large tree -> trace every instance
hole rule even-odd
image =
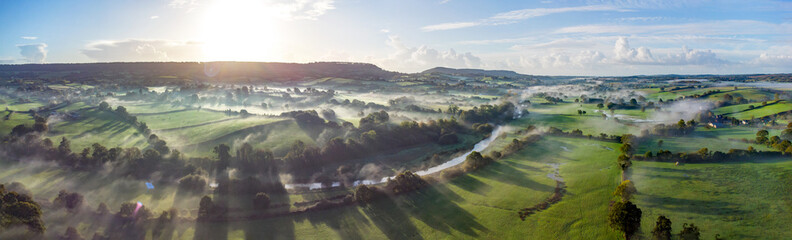
[[[615,196],[619,197],[623,201],[629,201],[632,197],[633,194],[637,192],[637,191],[632,181],[628,180],[624,180],[616,189],[613,194]]]
[[[672,223],[669,219],[662,215],[659,215],[656,224],[653,230],[652,231],[652,235],[654,240],[669,240],[671,239],[672,231]]]
[[[683,229],[680,231],[679,235],[679,239],[682,240],[699,240],[700,238],[700,231],[698,227],[691,223],[689,226],[687,223],[683,223]]]
[[[620,231],[624,233],[625,239],[629,239],[640,228],[640,224],[642,212],[637,206],[629,201],[624,202],[622,201],[617,201],[611,206],[609,215],[608,216],[609,221],[609,225],[616,230]]]
[[[220,171],[224,171],[230,164],[231,156],[229,152],[230,152],[230,147],[225,144],[221,144],[219,145],[213,149],[213,152],[217,154],[218,156],[217,170]]]

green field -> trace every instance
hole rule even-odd
[[[356,72],[356,65],[344,66],[354,71],[321,75],[327,68],[304,76],[297,73],[313,62],[273,77],[255,72],[280,69],[244,66],[245,73],[235,73],[234,62],[224,62],[223,75],[209,76],[193,63],[183,63],[184,72],[170,72],[168,67],[148,73],[103,71],[101,77],[85,72],[0,73],[11,76],[0,89],[10,119],[0,119],[0,151],[0,171],[0,183],[21,182],[40,204],[47,231],[41,239],[57,239],[72,225],[87,239],[97,232],[134,230],[146,236],[134,239],[578,239],[623,239],[623,234],[608,225],[609,206],[619,198],[612,193],[625,176],[634,182],[638,190],[631,201],[644,211],[638,239],[649,239],[658,215],[668,216],[673,222],[673,234],[680,232],[683,223],[694,223],[701,228],[702,239],[712,239],[716,233],[727,239],[792,239],[789,227],[792,222],[792,159],[787,155],[768,159],[699,164],[645,162],[634,160],[624,175],[617,161],[622,144],[599,136],[633,134],[635,155],[666,150],[677,153],[755,148],[760,151],[776,151],[770,147],[754,143],[756,132],[766,127],[772,137],[781,135],[786,125],[731,124],[708,117],[706,109],[695,106],[705,101],[713,113],[743,120],[773,116],[781,124],[791,121],[792,102],[789,91],[765,88],[727,87],[731,83],[715,80],[691,84],[704,87],[669,90],[692,85],[668,80],[679,76],[588,77],[510,76],[492,76],[469,69],[456,74],[387,72],[362,80],[352,76],[366,76],[377,68]],[[514,139],[529,139],[515,152],[491,162],[472,160],[447,171],[423,176],[430,185],[418,186],[419,180],[398,178],[399,183],[418,187],[401,193],[388,182],[388,195],[369,203],[349,201],[348,194],[360,194],[355,187],[336,183],[393,176],[408,170],[416,172],[436,166],[465,153],[489,136],[488,127],[501,129],[481,152],[487,157],[510,151]],[[27,149],[41,135],[57,144],[66,137],[77,154],[97,142],[107,147],[134,147],[145,150],[141,156],[87,151],[86,155]],[[97,216],[93,210],[103,202],[116,214],[124,202],[140,202],[155,215],[136,224],[120,216]],[[692,132],[671,136],[655,135],[661,124],[676,124],[669,115],[701,120]],[[52,201],[62,189],[85,196],[81,212],[68,212]],[[33,125],[34,116],[48,117],[48,131],[37,130],[21,136],[6,136],[15,125]],[[573,101],[583,94],[630,109],[610,109]],[[560,191],[561,199],[521,220],[519,210],[544,205]],[[314,110],[329,121],[352,123],[356,128],[334,126],[323,120],[294,112]],[[175,207],[181,217],[178,221],[159,222],[161,212]],[[122,105],[137,123],[113,111],[98,111],[103,100],[115,110]],[[218,206],[207,209],[198,219],[200,198],[210,195]],[[170,151],[148,145],[150,132],[166,142]],[[723,95],[746,98],[749,104],[725,105]],[[266,192],[270,206],[254,204],[254,195]],[[554,127],[568,133],[580,129],[584,137],[547,132]],[[383,105],[338,104],[348,99]],[[222,143],[230,147],[228,154],[212,151]],[[320,182],[334,184],[330,188],[303,187]],[[166,235],[154,237],[157,227],[167,225]],[[472,112],[446,112],[451,104]],[[0,238],[9,238],[4,225],[0,223]],[[251,153],[239,148],[246,142],[254,147]],[[453,172],[480,163],[478,169]],[[435,120],[454,118],[459,125]],[[403,121],[416,121],[420,124],[398,126]],[[46,105],[47,112],[28,111]],[[0,205],[3,214],[13,203]],[[717,89],[720,93],[694,98]],[[639,105],[622,105],[635,98]],[[718,122],[717,128],[704,127],[710,122]],[[306,149],[293,144],[297,141],[305,143]],[[280,181],[286,190],[271,185]],[[505,108],[507,101],[519,106]],[[274,159],[260,149],[272,151]],[[777,96],[782,100],[762,102]],[[385,110],[389,115],[371,114]],[[335,63],[318,63],[329,68]],[[149,129],[137,129],[144,122]],[[146,182],[157,186],[148,190]],[[252,114],[239,114],[243,108]],[[511,114],[524,110],[520,117]],[[342,138],[343,144],[330,139]]]
[[[255,147],[269,149],[278,154],[284,154],[295,140],[300,140],[308,144],[314,144],[313,138],[309,137],[292,119],[257,117],[250,117],[231,121],[216,122],[204,125],[198,124],[173,130],[154,132],[167,141],[170,145],[188,152],[196,153],[202,156],[212,156],[211,149],[220,144],[226,144],[233,147],[240,147],[236,145],[247,142]]]
[[[792,103],[786,102],[787,101],[783,101],[774,104],[770,104],[766,106],[761,106],[761,104],[757,104],[755,105],[757,108],[751,110],[739,112],[727,115],[741,120],[747,120],[755,118],[759,118],[779,113],[784,112],[792,111]]]
[[[68,138],[71,142],[72,151],[78,152],[94,143],[99,143],[107,147],[130,147],[134,146],[143,149],[147,144],[147,137],[137,129],[130,124],[124,121],[117,115],[110,112],[93,109],[86,109],[78,111],[80,117],[76,120],[55,122],[50,124],[50,130],[47,135],[55,144],[59,143],[62,137]]]
[[[154,130],[173,129],[188,126],[192,126],[200,124],[222,120],[229,120],[236,119],[236,117],[231,117],[224,113],[212,111],[193,109],[180,111],[163,113],[145,114],[141,114],[137,115],[138,121],[146,123],[150,129]]]
[[[672,163],[646,162],[633,162],[633,178],[638,192],[635,203],[643,210],[642,229],[645,235],[650,233],[657,216],[666,215],[673,223],[674,232],[681,230],[683,223],[693,223],[701,228],[702,239],[712,239],[715,234],[719,234],[726,239],[791,239],[792,235],[789,231],[789,226],[792,222],[792,215],[788,214],[788,210],[792,205],[792,198],[789,194],[792,189],[792,161],[785,159],[738,163],[688,164],[676,166]]]
[[[9,111],[2,111],[0,114],[0,136],[4,136],[10,133],[13,128],[18,125],[23,124],[29,127],[33,124],[34,120],[29,114],[19,113],[12,113],[7,121],[5,118],[9,113]]]
[[[381,199],[367,206],[343,207],[329,210],[230,224],[225,227],[228,239],[245,239],[261,237],[310,239],[314,238],[331,239],[352,239],[364,237],[368,239],[398,239],[413,238],[436,239],[518,239],[527,236],[538,239],[613,239],[619,237],[618,233],[610,229],[604,220],[612,190],[618,183],[619,172],[613,161],[617,153],[602,147],[618,148],[618,144],[567,138],[547,137],[524,150],[470,174],[456,178],[449,182],[431,186],[420,191],[393,198]],[[554,181],[546,176],[554,171],[549,163],[560,163],[560,174],[567,183],[567,194],[561,202],[522,221],[517,217],[517,211],[523,207],[530,207],[548,197],[555,187]],[[193,230],[187,229],[176,238],[191,239]],[[565,152],[562,146],[571,150]]]

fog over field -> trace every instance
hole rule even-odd
[[[391,1],[307,0],[24,1],[0,1],[0,179],[0,239],[118,240],[381,239],[621,239],[625,240],[792,239],[792,65],[790,2],[773,0],[643,1],[525,1],[415,0]]]

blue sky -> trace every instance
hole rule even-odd
[[[438,66],[461,68],[507,69],[528,74],[557,75],[631,75],[635,74],[754,73],[792,72],[792,1],[620,0],[476,1],[452,0],[146,0],[80,1],[1,0],[0,5],[0,63],[144,61],[206,61],[221,60],[306,62],[319,61],[350,61],[374,63],[386,69],[405,72],[415,72]]]

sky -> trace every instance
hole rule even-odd
[[[582,75],[609,76],[651,74],[713,74],[792,73],[792,1],[766,0],[673,0],[559,0],[525,1],[407,0],[83,0],[57,1],[35,0],[0,0],[0,64],[160,61],[246,61],[291,62],[342,61],[373,63],[387,70],[412,73],[435,67],[501,69],[536,75]]]

